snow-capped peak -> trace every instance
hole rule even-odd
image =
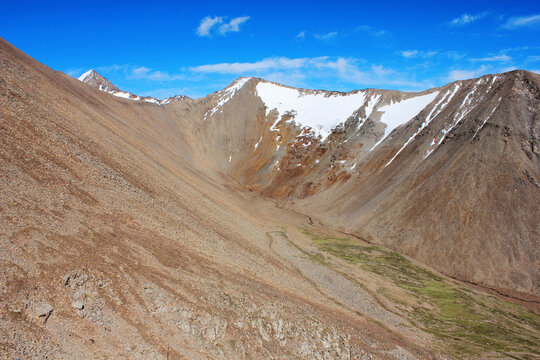
[[[93,69],[90,69],[77,78],[78,80],[83,82],[99,90],[107,93],[112,95],[116,97],[124,98],[129,100],[142,101],[159,105],[164,105],[169,103],[172,101],[180,101],[185,99],[185,96],[179,95],[167,98],[161,100],[150,97],[141,97],[129,92],[122,91],[113,84],[107,79],[101,75]]]
[[[96,73],[94,69],[90,69],[81,75],[78,79],[79,80],[83,82],[84,82],[90,78]]]

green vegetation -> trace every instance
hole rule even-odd
[[[402,297],[412,299],[406,304],[396,298],[395,293],[385,288],[377,289],[377,295],[386,297],[405,313],[419,326],[439,339],[442,350],[458,357],[464,357],[496,352],[507,357],[522,359],[531,359],[540,357],[540,316],[519,306],[489,294],[473,290],[456,282],[433,273],[414,264],[403,256],[397,253],[378,246],[361,244],[347,238],[338,238],[318,235],[304,231],[322,251],[357,265],[363,269],[378,275],[396,285],[403,292]]]

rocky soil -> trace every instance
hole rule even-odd
[[[340,217],[338,210],[350,212],[354,199],[367,200],[356,193],[341,193],[355,187],[380,152],[367,154],[358,140],[348,153],[357,152],[366,162],[358,161],[359,174],[342,175],[340,148],[334,143],[303,146],[297,142],[309,142],[309,136],[295,140],[300,130],[284,118],[279,132],[271,131],[263,103],[253,95],[254,79],[229,100],[213,118],[203,119],[229,91],[213,94],[203,100],[179,97],[164,105],[118,98],[38,63],[0,38],[0,357],[21,359],[447,359],[447,358],[538,358],[539,316],[523,307],[455,281],[412,259],[405,261],[383,246],[371,256],[363,256],[366,243],[348,235],[345,247],[338,229],[352,231],[368,240],[396,239],[395,228],[389,225],[389,197],[376,206],[365,202],[379,213],[385,211],[377,221],[386,228],[374,231],[374,222],[360,205],[349,217]],[[504,175],[516,157],[525,157],[523,171],[531,175],[521,183],[521,172],[516,172],[515,183],[502,176],[496,178],[508,187],[502,199],[519,186],[521,192],[512,207],[528,209],[515,223],[523,237],[510,246],[513,261],[501,262],[501,280],[470,270],[470,279],[504,284],[509,278],[517,280],[506,287],[535,297],[534,274],[529,268],[536,258],[531,220],[537,210],[523,199],[536,199],[532,180],[539,174],[528,162],[534,161],[537,125],[531,125],[529,152],[518,153],[509,136],[506,149],[512,149]],[[319,161],[325,168],[303,171],[297,161]],[[489,259],[509,258],[497,246],[489,250]],[[403,196],[396,206],[405,210],[407,197],[396,191],[397,183],[386,192]],[[430,264],[432,259],[420,251],[403,251]],[[415,207],[403,212],[408,222],[421,215]],[[513,233],[500,221],[500,243]],[[528,99],[533,90],[516,91],[518,99]],[[418,179],[397,177],[411,189]],[[284,162],[279,171],[269,165],[277,160]],[[433,152],[438,165],[444,155],[441,151]],[[457,266],[455,272],[467,270],[470,262]],[[515,132],[489,125],[490,131]],[[504,272],[505,266],[515,265],[515,273]],[[477,146],[487,140],[481,131]],[[386,244],[394,249],[405,241]],[[245,109],[232,118],[229,111]],[[266,134],[253,154],[261,133]],[[365,129],[373,144],[375,134]],[[382,125],[370,125],[380,134]],[[467,238],[474,250],[474,237]],[[492,325],[504,330],[504,337]],[[477,329],[486,329],[479,338]]]

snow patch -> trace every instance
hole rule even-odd
[[[118,97],[127,99],[132,100],[136,100],[136,101],[140,100],[140,97],[132,94],[128,92],[111,92],[112,95]],[[130,96],[134,96],[133,98]]]
[[[278,114],[278,118],[271,128],[273,130],[277,130],[275,127],[284,115],[288,114],[292,116],[295,123],[303,128],[308,127],[312,129],[315,136],[321,136],[323,142],[335,127],[340,124],[345,122],[364,102],[367,93],[362,91],[357,93],[332,95],[324,93],[311,93],[266,82],[261,82],[257,84],[256,90],[257,94],[266,106],[266,116],[275,109]]]
[[[218,92],[218,98],[219,96],[218,104],[213,108],[207,111],[203,119],[203,121],[212,116],[219,110],[235,95],[237,91],[241,89],[251,78],[247,77],[245,78],[241,78],[235,81],[232,85],[225,89]]]
[[[89,75],[95,70],[92,69],[90,70],[89,70],[81,75],[78,79],[79,81],[83,81],[84,82]]]
[[[423,109],[435,99],[439,93],[439,91],[428,94],[414,97],[384,106],[378,109],[378,111],[383,112],[380,121],[386,125],[385,131],[382,137],[370,150],[370,151],[377,147],[394,129],[406,123],[419,114],[422,109]]]
[[[451,100],[460,87],[460,84],[456,84],[453,91],[448,91],[439,101],[433,108],[419,128],[407,141],[397,152],[392,158],[385,166],[386,167],[402,152],[405,147],[415,139],[422,130],[428,126],[431,121],[437,117]],[[437,110],[436,115],[432,116],[435,110]],[[446,98],[446,100],[441,106],[441,104]]]
[[[262,140],[263,137],[262,134],[259,140],[255,145],[254,147],[256,151],[256,149],[257,149],[259,145]]]

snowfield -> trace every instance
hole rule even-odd
[[[363,105],[366,97],[366,92],[364,91],[348,94],[331,95],[302,92],[296,89],[289,88],[266,82],[260,82],[256,88],[257,93],[267,108],[266,113],[268,114],[275,109],[278,113],[278,118],[272,129],[280,120],[283,115],[288,114],[294,114],[294,122],[302,127],[310,127],[314,132],[316,137],[320,135],[323,141],[327,138],[333,128],[340,124],[345,122],[358,109]]]
[[[385,131],[383,137],[370,149],[372,150],[376,147],[396,128],[406,123],[417,115],[429,104],[436,98],[439,93],[440,92],[436,91],[432,93],[411,98],[384,106],[378,109],[378,111],[383,112],[380,121],[386,125]]]

